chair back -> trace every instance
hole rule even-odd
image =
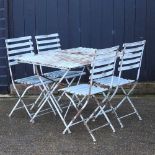
[[[60,50],[61,48],[60,42],[59,35],[58,33],[54,33],[54,34],[45,35],[41,35],[35,36],[37,47],[38,53],[41,52],[45,52],[53,50]]]
[[[21,55],[23,55],[29,53],[33,53],[34,48],[33,47],[32,37],[30,36],[24,36],[26,37],[21,37],[17,38],[7,39],[5,40],[7,52],[8,60],[8,62],[11,78],[12,81],[13,79],[12,66],[14,66],[18,64],[18,63],[15,59]]]
[[[108,88],[111,88],[113,83],[113,78],[115,70],[116,63],[118,50],[119,48],[119,46],[115,46],[113,47],[104,49],[100,49],[96,50],[96,53],[93,60],[91,64],[92,69],[90,71],[91,74],[90,78],[90,82],[92,86],[94,84],[92,83],[96,80],[108,77],[111,77],[110,87]]]
[[[128,71],[133,69],[137,69],[136,78],[137,81],[139,79],[140,71],[142,60],[143,53],[146,41],[144,40],[142,41],[130,43],[124,43],[123,45],[122,56],[120,62],[119,60],[119,65],[118,69],[120,73],[120,75],[121,75],[123,71]]]

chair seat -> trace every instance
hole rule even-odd
[[[58,79],[62,77],[65,73],[67,71],[63,70],[57,70],[59,71],[54,71],[46,73],[44,73],[44,77],[45,76],[52,79]],[[79,76],[87,74],[86,73],[82,71],[69,71],[65,77],[66,78],[71,78],[78,77]]]
[[[113,87],[114,87],[123,85],[132,83],[133,82],[135,81],[133,80],[121,78],[120,79],[119,81],[119,77],[115,76],[113,76],[113,85],[112,83]],[[103,85],[110,86],[111,85],[111,81],[112,75],[111,77],[107,77],[95,80],[95,82],[100,84]]]
[[[19,79],[16,79],[15,82],[21,84],[29,85],[33,85],[37,86],[42,85],[42,84],[39,79],[37,75],[33,75],[35,76],[31,76]],[[46,84],[51,83],[51,81],[42,77],[41,77],[45,85]]]
[[[73,86],[61,89],[60,90],[60,91],[64,91],[72,94],[81,95],[89,95],[89,94],[90,85],[88,84],[82,84],[74,86]],[[91,89],[91,94],[90,95],[93,95],[99,93],[103,93],[101,92],[108,90],[106,88],[96,87],[97,86],[92,86]]]

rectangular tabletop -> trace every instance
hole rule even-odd
[[[64,69],[70,69],[79,67],[83,66],[88,65],[90,64],[93,57],[95,53],[95,49],[89,48],[84,48],[80,47],[78,48],[69,49],[65,50],[55,51],[43,52],[39,54],[34,55],[33,53],[27,54],[25,54],[16,58],[16,60],[20,62],[21,63],[26,63],[31,64],[38,65],[55,68]]]

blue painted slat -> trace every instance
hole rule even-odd
[[[146,25],[147,21],[146,23],[147,13],[147,8],[146,6],[147,0],[136,0],[136,4],[135,19],[135,40],[143,40],[145,39],[146,41]],[[143,81],[147,80],[147,66],[149,67],[146,60],[147,58],[147,53],[145,49],[144,51],[142,64],[141,73],[140,80],[144,80]],[[146,44],[147,46],[147,43]]]
[[[20,37],[25,36],[25,27],[24,22],[25,24],[24,15],[24,0],[14,0],[12,4],[13,10],[13,36],[9,36],[12,38],[13,37]],[[19,78],[24,76],[26,74],[25,69],[25,65],[23,64],[21,64],[19,65],[14,68],[14,72],[15,78]]]
[[[58,9],[57,11],[58,5],[57,0],[45,0],[47,1],[46,16],[47,22],[46,20],[47,24],[47,33],[53,33],[58,32],[58,17],[57,13]]]
[[[63,48],[82,46],[103,48],[118,44],[122,44],[124,42],[131,42],[146,38],[147,42],[143,61],[141,79],[146,81],[149,80],[155,80],[155,69],[151,66],[155,66],[154,57],[154,43],[155,29],[154,31],[155,23],[155,13],[154,11],[155,1],[153,0],[88,0],[37,0],[33,1],[27,0],[14,0],[9,2],[9,22],[9,37],[20,37],[28,34],[32,35],[39,34],[46,34],[50,33],[59,32]],[[18,77],[22,76],[25,74],[30,73],[29,68],[25,69],[25,65],[21,65],[20,67],[16,68],[15,73]],[[8,25],[3,18],[0,22],[0,37],[6,37],[6,32],[4,28]],[[0,41],[1,46],[3,45],[0,49],[0,57],[6,57],[6,52],[4,48],[4,43]],[[4,0],[0,0],[0,6],[4,6]],[[0,62],[2,67],[5,60],[0,59],[4,62]],[[3,14],[0,14],[1,18]]]
[[[101,44],[102,28],[101,29],[102,25],[102,16],[101,12],[102,14],[104,10],[103,11],[103,7],[101,1],[101,0],[96,1],[92,0],[90,2],[90,9],[91,9],[90,13],[91,19],[90,18],[91,30],[90,34],[91,40],[91,47],[97,48],[101,48]]]
[[[68,16],[69,18],[68,5],[68,0],[58,0],[58,30],[60,37],[62,49],[66,49],[69,48],[69,30],[68,25],[69,21]]]
[[[124,12],[125,14],[124,9],[124,0],[116,0],[118,1],[114,1],[114,43],[115,45],[119,45],[123,44],[124,40],[124,16],[125,16]]]
[[[147,28],[146,32],[147,31],[146,37],[147,41],[147,45],[145,53],[146,51],[147,53],[147,73],[148,71],[147,77],[147,81],[154,81],[155,79],[155,62],[154,60],[155,56],[155,51],[154,53],[155,49],[154,42],[155,38],[154,40],[155,34],[155,2],[154,0],[150,0],[148,1],[147,2]]]
[[[80,23],[81,27],[80,25],[81,29],[80,27],[81,35],[81,46],[88,47],[90,47],[90,43],[91,39],[90,40],[91,36],[90,38],[91,34],[91,23],[90,19],[91,19],[90,15],[91,11],[90,8],[91,10],[90,6],[91,2],[90,4],[90,0],[81,0],[80,3]]]
[[[47,3],[46,5],[46,0],[37,0],[37,2],[35,4],[35,19],[36,17],[35,21],[36,19],[35,27],[36,35],[41,35],[46,34],[46,26],[47,28],[46,23],[47,25],[46,20],[46,7]]]
[[[25,36],[34,36],[35,34],[35,1],[29,0],[24,0],[24,21],[25,19],[24,26]],[[25,72],[26,74],[24,75],[33,75],[33,66],[31,65],[27,65],[29,64],[25,65]],[[35,44],[35,41],[33,37],[33,41]]]
[[[134,36],[135,26],[134,28],[135,22],[135,0],[128,0],[130,1],[125,1],[125,20],[124,18],[125,28],[124,34],[125,38],[124,41],[127,42],[133,42],[134,40]]]
[[[9,89],[8,91],[9,86],[8,71],[7,56],[5,46],[5,39],[6,39],[8,34],[6,33],[8,32],[7,29],[7,1],[3,0],[1,0],[0,3],[0,93],[8,93]]]
[[[114,18],[113,13],[114,15],[113,10],[114,12],[113,7],[113,0],[104,0],[100,1],[102,2],[102,12],[101,16],[102,14],[101,19],[102,20],[101,27],[101,34],[102,48],[113,46],[114,42],[114,37],[113,33],[114,29],[114,22],[113,24],[114,19],[112,18]]]
[[[80,27],[79,14],[80,16],[79,11],[79,0],[73,1],[74,0],[69,0],[69,24],[68,23],[69,31],[69,47],[76,47],[80,46]]]

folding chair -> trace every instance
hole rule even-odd
[[[124,43],[122,53],[120,54],[120,58],[118,72],[119,70],[119,76],[114,76],[113,79],[113,87],[116,90],[113,96],[117,93],[118,88],[120,88],[125,96],[122,99],[117,105],[115,108],[111,105],[121,127],[122,128],[124,127],[121,121],[121,119],[122,119],[128,116],[135,114],[138,116],[139,120],[143,120],[142,119],[133,103],[130,98],[130,94],[132,93],[136,86],[138,82],[140,74],[140,71],[143,53],[146,40],[132,43]],[[123,116],[118,116],[118,114],[116,112],[124,102],[126,100],[127,100],[134,111],[130,113]],[[127,73],[127,72],[135,70],[135,79],[128,79],[123,77],[123,72]],[[110,78],[105,78],[107,79],[101,79],[96,82],[100,83],[102,85],[109,85],[110,83]],[[127,93],[127,90],[123,87],[127,85],[131,85],[132,86],[130,90]],[[100,111],[95,117],[96,118],[100,115]],[[110,102],[112,98],[110,98],[109,101]]]
[[[60,39],[59,40],[59,35],[58,33],[54,33],[54,34],[45,35],[41,35],[35,36],[37,47],[38,53],[46,52],[48,55],[48,52],[52,52],[59,51],[61,50]],[[86,74],[84,71],[85,68],[82,68],[82,69],[74,71],[73,70],[68,72],[64,79],[68,87],[72,85],[72,83],[76,80],[74,79],[78,79],[77,81],[77,85],[80,81],[82,76]],[[45,72],[41,65],[40,68],[40,69],[42,76],[46,76],[45,77],[52,80],[53,82],[58,83],[58,82],[63,76],[66,72],[65,70],[57,70],[49,72]],[[64,95],[64,92],[60,94],[55,101],[61,112],[62,112],[62,109],[58,102],[61,100]],[[52,93],[53,98],[55,99],[55,98]],[[41,105],[40,103],[39,107]],[[33,105],[32,109],[34,107]]]
[[[42,92],[41,93],[35,102],[37,102],[41,97],[45,90],[43,89],[42,84],[38,78],[38,76],[36,75],[24,77],[25,78],[15,79],[15,77],[13,71],[14,66],[17,66],[18,64],[18,63],[15,59],[20,56],[23,55],[30,53],[33,53],[34,48],[33,47],[33,42],[31,41],[32,37],[30,36],[26,36],[24,37],[14,38],[5,40],[7,52],[9,69],[10,73],[11,81],[14,89],[18,97],[18,100],[12,110],[9,115],[9,117],[11,117],[14,111],[24,108],[31,120],[33,114],[29,111],[31,110],[27,108],[30,106],[32,106],[32,104],[26,105],[23,100],[24,95],[28,92],[27,91],[33,87],[39,87]],[[20,95],[19,91],[16,86],[16,84],[22,84],[26,86],[26,87],[22,94]],[[51,81],[44,78],[42,78],[42,81],[46,84],[52,83],[51,82]],[[55,113],[53,108],[51,104],[49,102],[50,107],[53,111]],[[33,73],[34,71],[34,65],[33,67]]]
[[[90,74],[91,74],[90,78],[90,83],[88,84],[81,84],[74,86],[69,87],[59,90],[65,92],[65,94],[71,102],[73,106],[76,110],[77,112],[75,116],[73,118],[68,124],[66,128],[64,129],[63,134],[67,133],[66,132],[70,127],[75,125],[81,122],[83,122],[85,126],[93,140],[93,141],[97,141],[93,133],[95,131],[101,128],[109,125],[114,133],[116,131],[115,130],[112,124],[105,111],[105,109],[107,105],[107,99],[111,91],[112,86],[113,82],[113,77],[111,80],[111,86],[105,88],[100,86],[96,84],[95,80],[102,78],[107,77],[114,75],[116,59],[117,59],[117,53],[119,46],[115,46],[107,49],[97,50],[94,58],[91,64]],[[98,126],[98,127],[91,129],[88,124],[94,117],[98,111],[101,111],[102,115],[103,115],[107,122],[106,124]],[[90,100],[90,97],[94,99],[97,106],[98,107],[94,107],[94,110],[90,113],[88,117],[84,118],[82,114],[83,110],[84,111],[88,104]],[[95,96],[98,94],[104,94],[105,99],[100,102],[98,98]],[[72,95],[73,95],[77,98],[78,102],[73,98],[72,99]],[[80,121],[76,121],[78,117],[79,118],[80,116]],[[80,99],[81,96],[81,101]]]
[[[35,36],[37,47],[38,53],[45,52],[51,52],[60,51],[61,49],[60,41],[58,32],[53,34],[45,35],[41,35]],[[68,81],[70,80],[67,80],[72,78],[75,79],[77,77],[79,77],[78,82],[79,84],[82,75],[85,75],[84,69],[83,67],[81,71],[69,71],[65,78],[66,81],[69,86],[71,85],[71,83],[75,80],[71,80],[71,82]],[[63,76],[65,72],[64,70],[60,70],[44,73],[42,68],[41,66],[41,71],[43,75],[49,78],[54,79],[59,78]]]

